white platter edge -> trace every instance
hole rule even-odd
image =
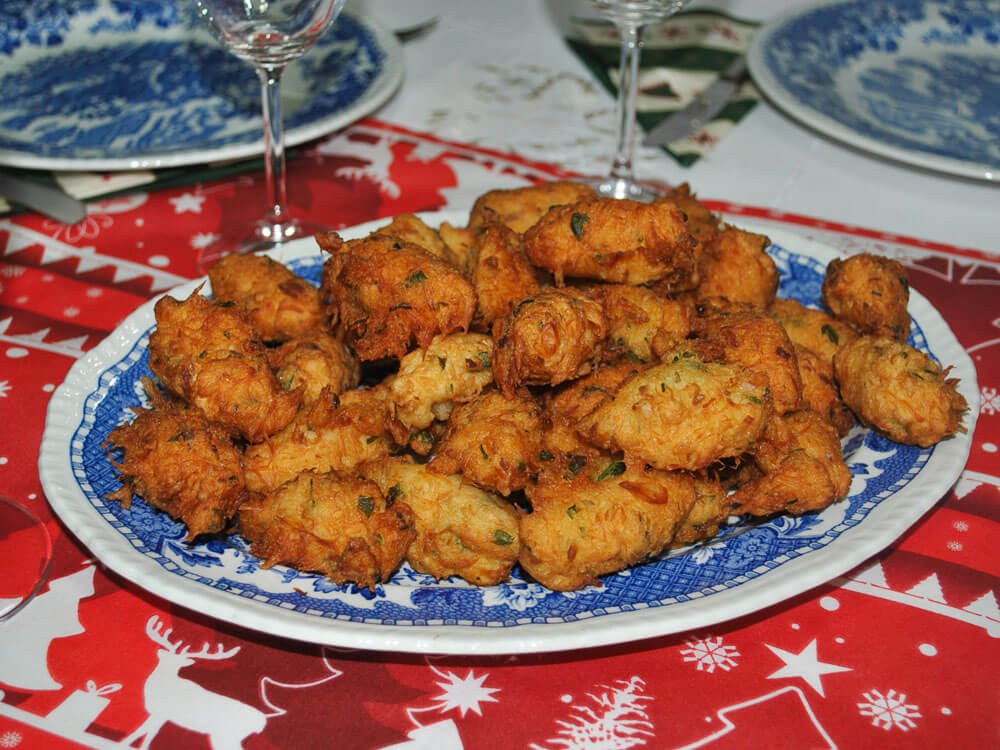
[[[936,309],[918,292],[911,290],[910,311],[923,330],[934,355],[960,379],[959,390],[969,403],[965,432],[938,445],[920,472],[907,486],[906,503],[881,502],[860,525],[847,530],[829,546],[793,560],[736,588],[679,604],[598,616],[569,623],[529,624],[490,628],[455,625],[401,626],[355,623],[306,615],[224,593],[164,571],[157,563],[138,553],[101,517],[72,479],[68,444],[81,420],[83,400],[97,388],[100,373],[123,356],[152,324],[152,307],[162,294],[140,306],[118,329],[75,364],[50,401],[39,459],[39,469],[44,491],[54,511],[86,548],[102,550],[98,561],[112,571],[159,597],[233,625],[308,643],[349,648],[412,653],[471,655],[558,652],[630,642],[703,628],[756,612],[812,589],[845,574],[886,547],[930,510],[954,484],[968,460],[978,409],[979,395],[974,364]],[[788,232],[740,221],[739,225],[766,235],[785,249],[826,262],[842,255],[825,245]],[[318,254],[312,238],[292,243],[273,257],[286,262]],[[468,212],[443,211],[420,215],[433,226],[445,221],[464,226]],[[390,220],[381,219],[341,231],[345,239],[366,235]],[[187,296],[204,280],[194,280],[166,293],[181,299]]]

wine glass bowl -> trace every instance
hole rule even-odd
[[[287,65],[304,54],[322,35],[342,10],[345,0],[193,0],[199,15],[209,28],[231,53],[254,66],[260,79],[265,148],[265,173],[267,188],[268,212],[252,229],[248,236],[232,239],[222,238],[200,252],[199,267],[204,271],[225,254],[232,252],[244,253],[265,251],[297,238],[309,236],[325,227],[307,226],[292,216],[288,207],[280,87],[281,76]]]
[[[636,179],[633,166],[637,131],[636,116],[639,63],[644,32],[650,23],[664,20],[679,11],[690,0],[591,0],[592,6],[616,25],[622,42],[616,111],[616,149],[608,177],[589,181],[601,196],[619,199],[630,199],[648,202],[658,197],[661,193]]]

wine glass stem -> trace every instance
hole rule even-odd
[[[280,82],[284,67],[279,66],[258,67],[258,75],[261,83],[262,107],[265,141],[265,170],[269,211],[264,221],[271,228],[271,239],[279,241],[283,238],[285,225],[290,224],[292,220],[287,208],[286,168],[283,129],[283,118],[280,99]]]
[[[636,114],[638,87],[638,77],[643,27],[635,23],[619,22],[619,30],[622,40],[619,74],[619,94],[617,104],[617,146],[611,170],[611,178],[629,180],[635,179],[633,166],[636,129]]]

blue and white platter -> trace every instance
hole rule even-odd
[[[952,175],[985,180],[1000,180],[1000,0],[827,0],[822,3],[792,10],[773,19],[757,32],[749,52],[749,66],[755,82],[777,106],[806,125],[861,150],[907,164]]]
[[[252,67],[226,51],[195,15],[191,0],[62,0],[56,3],[33,0],[5,0],[0,29],[0,164],[26,168],[62,170],[117,170],[162,168],[246,158],[264,153],[260,84]],[[310,51],[287,67],[281,83],[286,144],[293,146],[332,132],[374,111],[396,90],[403,76],[402,51],[395,36],[372,22],[343,13]]]
[[[265,570],[239,537],[188,545],[185,527],[136,498],[129,510],[105,498],[121,486],[103,446],[109,432],[132,416],[128,408],[142,403],[141,376],[150,375],[147,340],[154,326],[153,301],[142,306],[72,368],[50,402],[40,456],[40,472],[45,493],[55,512],[100,561],[121,575],[165,599],[228,622],[276,635],[327,645],[406,652],[470,654],[545,652],[606,645],[701,628],[762,609],[844,574],[897,539],[947,492],[966,464],[978,407],[978,390],[973,364],[941,316],[920,293],[911,293],[912,343],[950,366],[970,407],[964,432],[929,449],[899,445],[859,427],[844,439],[845,452],[854,477],[848,498],[815,515],[778,518],[706,545],[694,547],[603,579],[603,585],[568,593],[553,592],[530,580],[518,568],[509,583],[478,589],[459,580],[436,581],[405,566],[389,581],[372,592],[280,566]],[[822,245],[785,232],[768,230],[782,277],[780,295],[816,305],[826,264],[838,254]],[[310,239],[293,243],[275,257],[315,284],[319,281],[323,259]],[[463,225],[468,215],[450,211],[422,215],[427,223]],[[386,222],[367,223],[342,233],[347,239],[366,235]],[[190,295],[203,280],[197,280],[169,292],[180,299]]]

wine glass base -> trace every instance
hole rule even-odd
[[[0,570],[5,571],[0,583],[0,624],[13,617],[30,603],[48,581],[53,559],[53,542],[45,523],[27,507],[6,497],[0,497]]]
[[[603,197],[617,199],[628,199],[648,203],[653,201],[663,196],[664,192],[635,180],[608,177],[585,180],[585,182],[595,189],[598,194]]]
[[[224,236],[199,250],[196,263],[199,273],[205,273],[223,257],[230,254],[242,254],[261,253],[282,247],[292,241],[311,237],[320,232],[327,231],[329,227],[299,220],[292,220],[280,223],[273,223],[265,220],[258,223],[248,235]]]

